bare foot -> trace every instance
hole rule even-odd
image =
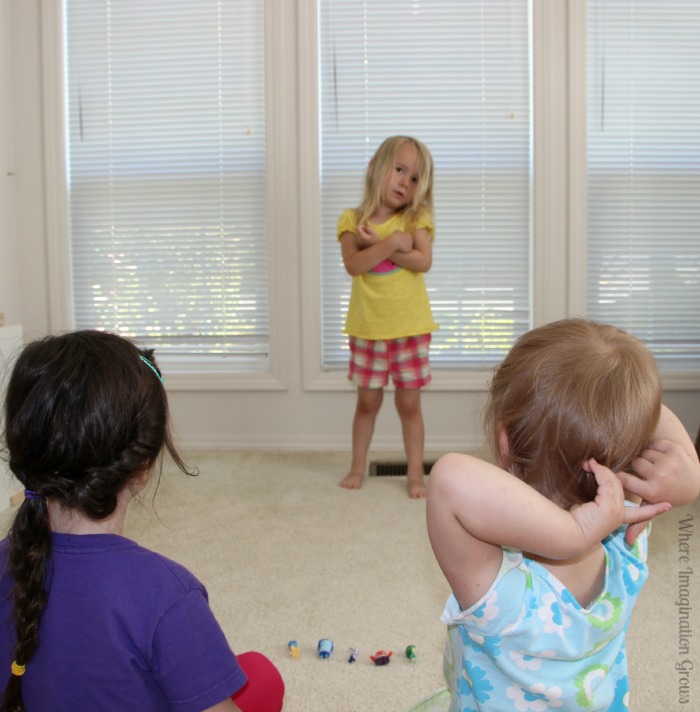
[[[360,489],[362,486],[364,478],[364,472],[360,471],[351,470],[339,484],[340,487],[347,489]]]
[[[409,498],[414,499],[421,499],[427,497],[427,488],[425,484],[423,475],[421,473],[416,476],[412,475],[408,475],[407,480]]]

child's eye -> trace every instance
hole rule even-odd
[[[418,182],[418,176],[412,176],[412,178],[411,179],[414,184],[417,184]]]
[[[403,167],[401,166],[396,166],[396,171],[399,173],[403,173],[404,171]]]

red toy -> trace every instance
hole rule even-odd
[[[393,651],[387,652],[383,650],[379,650],[372,656],[370,656],[375,665],[380,666],[389,664]]]

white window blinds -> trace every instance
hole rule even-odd
[[[66,48],[68,127],[68,159],[74,324],[78,328],[104,328],[157,347],[160,353],[210,361],[232,356],[235,364],[264,369],[269,349],[266,214],[264,39],[263,3],[253,0],[226,2],[211,0],[66,0]]]
[[[441,329],[432,336],[431,360],[442,367],[488,366],[502,359],[515,338],[530,327],[531,174],[529,2],[518,0],[366,0],[319,0],[321,197],[323,313],[322,356],[324,368],[344,367],[348,358],[343,328],[352,280],[344,270],[336,235],[336,220],[342,210],[360,204],[365,166],[384,137],[397,134],[415,135],[430,148],[435,164],[435,238],[433,267],[426,277],[433,313]]]
[[[666,0],[660,3],[638,0],[588,0],[588,46],[588,312],[591,317],[622,326],[646,342],[665,371],[700,371],[700,113],[700,4],[694,0]]]

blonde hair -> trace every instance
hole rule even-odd
[[[432,193],[433,179],[433,160],[428,148],[419,140],[405,136],[395,136],[385,139],[376,151],[368,166],[365,178],[363,201],[357,209],[358,219],[358,225],[365,224],[381,205],[382,189],[386,176],[394,167],[399,149],[404,143],[412,143],[418,151],[418,181],[412,202],[403,211],[407,216],[409,225],[417,219],[419,213],[422,209],[427,210],[432,218],[433,210],[433,197]]]
[[[534,329],[520,337],[493,375],[486,415],[486,425],[495,457],[501,465],[563,508],[592,500],[597,490],[594,476],[582,470],[582,464],[591,457],[615,471],[628,470],[650,441],[657,426],[661,407],[661,380],[654,358],[641,342],[619,328],[581,319],[565,319]]]

